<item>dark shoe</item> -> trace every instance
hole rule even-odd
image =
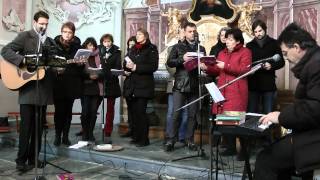
[[[37,164],[37,168],[44,168],[45,164],[43,161],[38,160]],[[35,166],[35,162],[33,161],[29,162],[28,161],[28,165],[34,168]]]
[[[189,142],[188,141],[187,146],[189,149],[189,150],[196,151],[198,150],[198,146],[194,143],[193,142]]]
[[[131,131],[128,131],[128,132],[122,135],[119,136],[124,138],[128,137],[131,137],[132,135]]]
[[[170,142],[168,142],[165,144],[165,148],[164,148],[166,152],[170,152],[174,150],[174,144]]]
[[[237,153],[236,149],[232,149],[228,148],[227,149],[221,152],[220,155],[223,156],[232,156],[237,154]]]
[[[63,138],[62,140],[62,144],[69,146],[71,145],[71,143],[69,139],[67,138]]]
[[[33,169],[33,167],[25,164],[26,163],[17,163],[16,165],[16,169],[21,172],[26,172],[32,169]]]
[[[16,169],[19,171],[23,171],[25,168],[26,164],[24,163],[16,163]]]
[[[139,142],[137,140],[133,139],[132,140],[131,139],[129,143],[132,144],[137,144]]]
[[[112,141],[110,136],[106,136],[104,139],[104,144],[112,144]]]
[[[89,141],[89,140],[88,136],[87,136],[83,134],[82,136],[82,140],[85,141]]]
[[[77,136],[82,136],[83,135],[83,131],[80,131],[75,134]]]
[[[88,141],[96,142],[95,141],[95,137],[92,135],[88,137]]]
[[[57,136],[56,136],[53,144],[56,146],[60,146],[61,144],[61,137]]]
[[[149,145],[150,144],[149,141],[145,141],[147,142],[138,142],[136,145],[136,147],[144,147]]]

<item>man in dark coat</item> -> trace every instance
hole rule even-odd
[[[42,128],[45,121],[46,110],[47,104],[53,104],[52,85],[52,72],[48,68],[44,78],[38,81],[38,91],[36,88],[36,81],[31,81],[29,82],[19,89],[19,99],[21,119],[19,138],[18,156],[16,160],[16,168],[20,171],[25,171],[36,166],[34,164],[40,165],[37,160],[35,149],[35,145],[36,143],[39,151],[41,146],[41,140]],[[34,15],[33,28],[32,30],[26,31],[18,34],[16,38],[2,49],[1,54],[5,59],[18,67],[28,65],[27,61],[24,56],[37,53],[37,49],[39,42],[41,42],[40,49],[40,53],[43,52],[44,47],[53,46],[54,42],[51,38],[47,37],[46,32],[49,17],[47,13],[40,11]],[[35,133],[36,111],[39,115],[37,121],[38,125],[37,138]],[[41,58],[39,64],[44,62]],[[25,163],[28,162],[28,165]]]
[[[280,112],[272,112],[262,117],[260,120],[263,124],[273,123],[278,124],[288,129],[292,129],[292,133],[287,135],[262,151],[257,157],[254,176],[258,180],[262,180],[291,179],[291,172],[302,173],[303,177],[312,179],[312,170],[320,168],[320,158],[319,154],[320,150],[320,75],[320,48],[310,34],[293,22],[281,33],[278,40],[281,44],[281,49],[284,57],[291,63],[296,65],[291,69],[295,76],[299,81],[296,88],[295,95],[295,101]]]
[[[262,113],[266,114],[272,111],[276,93],[277,89],[275,81],[276,76],[275,71],[283,67],[285,63],[282,57],[281,50],[276,40],[270,37],[266,33],[266,24],[260,20],[256,20],[252,25],[252,30],[254,33],[255,38],[251,42],[247,43],[246,47],[252,51],[252,63],[253,63],[259,60],[271,57],[277,54],[281,55],[281,59],[276,62],[267,62],[263,64],[263,68],[257,71],[253,74],[248,77],[249,94],[248,107],[248,112],[258,113]],[[258,111],[261,103],[262,111]]]
[[[197,52],[197,45],[195,41],[196,25],[193,23],[186,23],[184,27],[185,35],[185,40],[173,46],[171,51],[167,60],[167,66],[176,68],[175,79],[173,90],[173,104],[174,112],[172,122],[173,120],[173,125],[171,130],[169,130],[169,135],[167,143],[165,145],[165,151],[172,151],[174,148],[174,144],[177,139],[178,131],[180,123],[180,119],[179,117],[181,112],[176,110],[186,104],[194,100],[198,97],[198,73],[197,68],[189,72],[184,68],[184,63],[194,58],[187,55],[191,52]],[[188,121],[187,130],[185,138],[187,144],[190,149],[196,150],[196,146],[193,139],[194,131],[196,123],[196,115],[198,103],[194,103],[188,107]],[[200,46],[200,52],[205,53],[204,47]]]

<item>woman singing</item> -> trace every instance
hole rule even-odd
[[[98,46],[96,40],[92,37],[88,37],[85,41],[82,46],[83,48],[88,49],[92,51],[92,53],[87,62],[85,66],[84,75],[83,87],[82,106],[81,123],[83,131],[82,136],[82,140],[87,141],[95,141],[95,138],[93,134],[94,129],[97,117],[97,111],[102,100],[103,92],[103,72],[98,69],[101,65]]]
[[[209,74],[218,75],[218,79],[217,86],[219,87],[231,81],[241,75],[249,71],[252,59],[251,51],[247,48],[243,47],[244,41],[241,30],[237,29],[231,29],[226,31],[225,38],[226,36],[226,48],[221,51],[218,55],[217,60],[217,64],[212,66],[206,66],[203,64],[200,65],[201,69],[205,70]],[[222,95],[225,97],[226,101],[221,104],[215,104],[212,108],[212,114],[221,114],[225,111],[246,111],[247,107],[248,97],[248,87],[247,78],[243,78],[227,86],[221,90]],[[236,147],[235,136],[226,138],[228,148],[220,155],[231,155],[236,154]]]
[[[121,69],[121,52],[119,49],[119,47],[113,44],[113,36],[110,34],[106,34],[101,37],[99,49],[102,62],[102,66],[104,71],[105,77],[105,94],[104,94],[107,99],[107,104],[106,121],[104,129],[105,137],[105,142],[106,144],[110,144],[112,143],[111,139],[112,129],[113,131],[114,111],[114,107],[116,98],[121,96],[121,90],[120,88],[118,76],[111,73],[111,69]]]
[[[124,63],[124,68],[126,72],[127,76],[124,82],[124,95],[127,99],[128,111],[132,116],[132,130],[133,134],[131,143],[135,143],[137,147],[141,147],[149,145],[148,131],[149,129],[149,121],[146,114],[147,103],[150,98],[153,98],[154,94],[154,81],[153,72],[157,71],[158,65],[159,57],[158,51],[156,46],[152,44],[149,39],[149,35],[147,31],[143,29],[139,29],[136,34],[136,38],[137,42],[130,52],[126,55]]]
[[[71,122],[72,118],[72,110],[73,104],[75,99],[80,98],[82,91],[82,81],[83,65],[79,64],[68,64],[63,72],[58,73],[56,81],[54,85],[54,103],[55,111],[54,115],[55,129],[56,133],[54,143],[55,146],[59,146],[61,143],[61,134],[62,136],[62,143],[66,145],[70,145],[71,143],[68,137]],[[61,30],[61,35],[56,36],[55,41],[60,49],[58,53],[59,55],[64,57],[68,60],[69,59],[73,59],[78,49],[81,48],[81,43],[79,38],[75,36],[75,25],[71,22],[67,22],[62,25]]]

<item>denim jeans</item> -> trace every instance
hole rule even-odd
[[[261,113],[266,114],[273,111],[273,107],[276,95],[276,91],[258,92],[260,91],[249,91],[248,110],[246,111],[256,113]],[[262,107],[262,109],[259,108]]]
[[[168,95],[168,105],[167,114],[166,131],[166,137],[168,137],[170,132],[171,130],[172,132],[173,124],[173,94],[171,93],[169,94]],[[188,116],[187,112],[187,108],[186,108],[182,110],[181,117],[182,115],[181,123],[179,129],[179,140],[184,140],[185,138],[186,131],[187,125],[187,120]]]

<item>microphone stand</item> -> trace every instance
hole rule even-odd
[[[195,155],[179,158],[172,160],[172,162],[181,160],[196,157],[200,157],[204,158],[206,155],[203,148],[203,141],[202,137],[203,133],[203,120],[202,103],[201,98],[199,103],[200,121],[200,141],[199,148],[197,154],[198,155]],[[200,67],[201,60],[200,53],[200,44],[198,36],[195,36],[195,41],[197,45],[197,58],[198,82],[198,97],[202,97],[202,92],[201,94],[202,86],[202,82],[201,77],[202,79],[202,73]],[[179,108],[177,111],[181,109],[183,108]],[[190,102],[189,105],[191,105]]]
[[[105,136],[104,138],[105,132],[104,133],[105,129],[105,76],[103,79],[103,84],[102,88],[103,86],[102,90],[103,88],[102,96],[103,94],[102,99],[102,108],[101,113],[102,129],[102,144],[104,144],[104,140]]]
[[[40,101],[39,78],[39,57],[41,45],[41,30],[40,33],[38,35],[38,43],[36,55],[36,63],[35,67],[36,73],[36,86],[35,107],[35,120],[36,118],[35,125],[35,165],[35,173],[36,177],[34,178],[37,180],[41,180],[46,178],[43,176],[39,176],[38,173],[38,150],[39,142],[38,144],[39,137],[38,139],[39,129],[39,122],[41,122],[42,114],[41,106],[39,102]],[[42,123],[41,126],[43,125]]]
[[[46,153],[47,135],[47,127],[45,127],[44,144],[44,148],[43,167],[42,174],[40,177],[38,174],[38,149],[39,145],[38,141],[39,129],[39,123],[40,121],[41,129],[43,128],[42,116],[43,116],[42,110],[42,106],[38,104],[36,104],[35,115],[36,120],[35,123],[35,140],[36,138],[35,145],[35,176],[36,174],[35,180],[46,180],[45,175],[45,168],[46,164],[49,164],[55,167],[68,173],[72,173],[69,171],[63,168],[51,163],[46,161]],[[39,79],[39,61],[41,45],[41,35],[42,29],[38,35],[38,45],[36,55],[36,63],[35,67],[36,71],[36,91],[35,102],[38,103],[40,102],[40,98]]]
[[[219,90],[224,88],[232,84],[240,79],[241,79],[253,73],[262,68],[264,63],[260,63],[251,68],[251,70],[234,79],[219,87],[218,88]],[[177,109],[176,111],[178,111],[185,108],[194,103],[195,103],[200,100],[204,98],[209,95],[211,94],[207,93],[203,95],[197,99],[196,99],[189,103]]]

